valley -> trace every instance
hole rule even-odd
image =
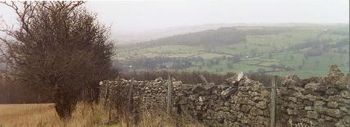
[[[216,29],[177,35],[123,47],[118,50],[117,63],[122,71],[153,71],[162,70],[185,71],[206,71],[221,74],[232,72],[260,73],[281,75],[296,74],[302,77],[318,76],[326,74],[330,65],[335,64],[344,72],[349,72],[349,26],[342,24],[332,24],[330,25],[314,25],[262,26],[243,26],[225,27]]]

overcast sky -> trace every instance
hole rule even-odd
[[[95,1],[87,3],[87,7],[94,11],[98,14],[101,21],[112,25],[114,29],[121,31],[144,31],[169,27],[221,23],[299,23],[303,22],[308,23],[349,23],[349,0],[210,0],[186,0],[158,1],[152,0],[154,1],[103,1],[101,2]]]
[[[112,32],[139,32],[170,27],[185,26],[208,24],[225,23],[349,23],[349,0],[210,0],[212,1],[204,0],[151,0],[147,1],[135,0],[131,1],[125,0],[123,1],[89,1],[86,5],[88,9],[97,13],[100,21],[108,25],[112,25]],[[4,6],[0,6],[0,15],[8,22],[14,22],[12,14]]]

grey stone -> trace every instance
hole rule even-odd
[[[340,93],[340,95],[344,98],[350,99],[350,95],[348,90],[342,90]]]
[[[288,115],[297,115],[299,113],[297,111],[289,108],[287,110]]]
[[[243,72],[240,72],[237,77],[237,81],[239,81],[243,78],[244,74]]]
[[[314,106],[322,106],[326,103],[325,102],[321,101],[315,101]]]
[[[259,108],[262,109],[266,109],[267,108],[267,104],[266,101],[260,101],[255,105]]]
[[[319,116],[317,112],[315,111],[307,111],[307,117],[310,118],[317,119]]]
[[[297,102],[297,98],[295,97],[288,97],[289,100],[293,102]]]
[[[314,109],[310,106],[306,106],[304,109],[307,111],[313,110]]]
[[[206,91],[211,91],[215,88],[214,85],[208,84],[207,84],[203,86]]]
[[[305,96],[305,99],[307,99],[311,101],[316,101],[317,97],[313,95],[309,94]]]
[[[344,76],[344,75],[339,68],[335,65],[331,65],[328,75],[328,77],[335,77],[335,79],[340,79],[338,78]]]
[[[337,93],[337,89],[333,88],[329,88],[326,90],[326,94],[329,95],[333,95]]]
[[[332,108],[337,108],[338,107],[338,103],[334,101],[329,102],[327,103],[327,107]]]
[[[192,90],[193,93],[197,93],[201,91],[204,91],[206,89],[202,86],[198,85],[196,85]]]
[[[241,105],[241,111],[246,113],[249,112],[251,107],[248,105]]]
[[[260,96],[263,97],[269,97],[270,93],[270,92],[266,90],[262,90],[260,93]]]
[[[341,117],[341,111],[338,109],[328,109],[326,110],[327,114],[328,115],[332,117],[339,118]]]
[[[319,88],[320,84],[321,83],[309,83],[305,85],[305,89],[312,90],[310,91],[315,91]]]
[[[304,104],[307,106],[313,106],[313,102],[308,100],[304,100],[303,103]]]
[[[349,106],[347,107],[342,107],[344,106],[338,108],[341,110],[341,111],[347,113],[350,117],[350,109],[349,111],[350,107]]]
[[[322,106],[314,106],[314,110],[320,113],[326,113],[327,112],[327,108],[326,108]]]
[[[231,88],[228,88],[221,92],[221,94],[223,97],[227,97],[234,93],[235,93],[236,89],[233,87],[229,87]]]
[[[325,120],[328,121],[334,121],[336,119],[334,118],[329,116],[325,116]]]

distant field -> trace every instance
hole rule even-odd
[[[349,73],[349,25],[309,25],[311,26],[271,27],[261,27],[253,26],[231,27],[215,30],[179,35],[157,40],[146,42],[126,48],[120,48],[117,53],[118,55],[116,58],[120,64],[126,67],[133,65],[134,69],[153,70],[170,68],[180,71],[208,71],[214,73],[239,72],[259,72],[267,74],[275,74],[279,75],[296,74],[302,77],[321,76],[326,74],[330,65],[335,64],[345,73]],[[238,60],[232,60],[238,57]],[[172,59],[165,59],[163,58],[174,58]]]

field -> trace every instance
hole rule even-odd
[[[50,124],[53,125],[59,125],[59,119],[54,109],[54,105],[52,104],[9,104],[5,105],[3,104],[1,105],[0,106],[0,126],[8,127],[9,126],[13,127],[30,126],[38,126]]]
[[[121,65],[125,65],[123,69],[128,69],[129,65],[133,65],[134,69],[146,70],[169,69],[173,69],[179,71],[206,71],[216,73],[239,72],[259,72],[267,74],[274,74],[278,75],[295,74],[305,78],[313,76],[318,76],[325,75],[330,65],[334,64],[338,65],[343,72],[349,72],[349,25],[306,25],[304,26],[292,26],[260,27],[254,26],[225,28],[213,30],[174,36],[157,40],[142,43],[134,46],[122,47],[117,51],[117,60]],[[239,31],[240,35],[226,33],[224,32],[229,31]],[[181,63],[188,62],[186,65],[174,65],[175,62]],[[164,60],[164,58],[173,58],[173,60]]]
[[[128,125],[125,119],[124,119],[114,120],[119,122],[108,123],[108,113],[99,105],[92,105],[84,103],[79,103],[75,111],[72,116],[72,119],[65,121],[60,120],[56,113],[54,108],[54,104],[0,104],[0,127],[60,127],[64,126],[69,127],[127,127]],[[137,126],[146,127],[175,127],[176,125],[173,119],[168,118],[166,114],[161,115],[143,114],[140,121]],[[185,121],[181,123],[185,127],[203,127],[198,122],[191,122]]]
[[[91,106],[82,103],[79,104],[77,109],[74,113],[72,119],[64,122],[60,120],[56,113],[54,108],[54,104],[0,104],[0,127],[57,127],[66,126],[71,127],[94,126],[105,126],[102,124],[105,118],[107,118],[103,113],[101,109],[95,106],[94,110],[91,110]]]

